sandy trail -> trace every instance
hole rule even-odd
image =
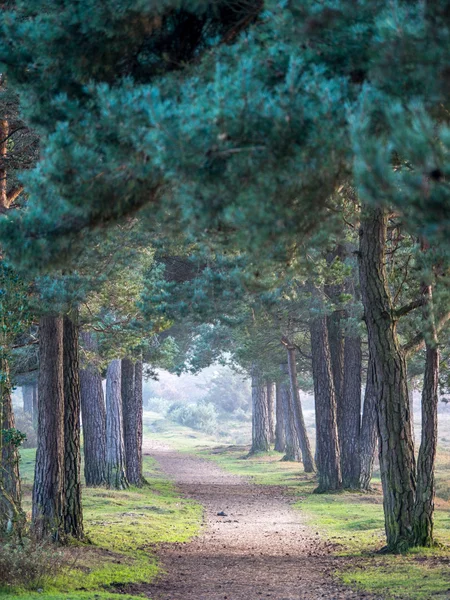
[[[211,461],[173,451],[157,443],[147,441],[143,451],[156,459],[164,473],[172,479],[183,494],[199,502],[205,508],[205,526],[198,537],[186,544],[164,544],[157,553],[167,574],[152,584],[140,590],[155,600],[252,600],[266,598],[277,600],[314,600],[319,599],[338,600],[375,599],[372,595],[352,591],[338,585],[332,574],[342,559],[331,557],[332,545],[319,541],[318,534],[302,522],[301,512],[293,509],[281,488],[272,486],[258,486],[250,483],[243,477],[227,473]],[[216,516],[222,510],[227,516]]]

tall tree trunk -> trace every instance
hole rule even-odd
[[[124,489],[128,487],[128,483],[125,471],[125,452],[123,436],[122,404],[121,393],[121,361],[117,359],[111,361],[107,369],[106,386],[106,477],[109,487],[117,489]]]
[[[364,490],[369,490],[371,481],[378,436],[377,412],[378,394],[376,385],[375,366],[371,355],[369,351],[369,358],[367,368],[366,386],[365,390],[360,440],[360,488]]]
[[[343,400],[341,408],[341,429],[338,428],[340,445],[341,459],[342,483],[344,488],[359,489],[360,471],[360,437],[361,415],[361,381],[362,357],[361,338],[347,336],[345,340],[344,353],[344,365]]]
[[[64,394],[64,474],[63,497],[64,501],[63,512],[63,526],[66,535],[79,540],[83,539],[84,535],[81,496],[81,461],[80,438],[80,413],[81,407],[79,369],[79,358],[78,327],[75,321],[78,316],[74,315],[73,319],[65,315],[63,322],[63,340]]]
[[[25,516],[21,506],[21,490],[19,470],[19,459],[18,446],[13,434],[15,430],[15,425],[11,393],[11,385],[9,375],[9,366],[6,357],[2,357],[1,379],[0,386],[1,399],[0,454],[1,459],[0,470],[0,539],[4,534],[20,536],[25,524]]]
[[[438,339],[434,319],[432,303],[432,290],[431,285],[425,285],[423,294],[426,302],[424,309],[424,321],[430,329],[426,336],[426,357],[424,379],[422,393],[422,421],[421,442],[417,465],[417,485],[414,512],[414,541],[416,545],[430,547],[434,545],[433,530],[435,492],[435,463],[438,431],[437,415],[438,401],[439,367],[440,355],[438,345]]]
[[[252,442],[251,453],[262,452],[266,452],[270,450],[270,442],[269,421],[267,395],[267,389],[262,374],[257,366],[253,364],[252,371]]]
[[[272,445],[275,441],[275,407],[274,405],[275,401],[275,397],[274,382],[267,382],[267,399],[268,407],[269,429],[270,442]]]
[[[278,381],[275,385],[276,422],[275,433],[275,444],[274,449],[278,452],[284,452],[286,448],[285,421],[283,413],[283,408],[280,385]]]
[[[37,382],[33,382],[33,396],[32,400],[33,406],[33,426],[35,430],[37,430],[38,422],[38,386]]]
[[[385,268],[385,253],[387,222],[388,217],[383,208],[374,208],[364,207],[361,223],[360,238],[360,282],[369,342],[369,348],[374,360],[377,386],[379,393],[378,416],[380,451],[380,466],[384,497],[385,528],[387,539],[387,549],[394,551],[404,550],[414,542],[412,533],[415,489],[415,460],[411,426],[405,357],[399,343],[391,298],[389,292]]]
[[[311,339],[312,360],[315,400],[316,424],[316,458],[319,484],[316,492],[320,493],[340,489],[342,484],[337,426],[336,403],[331,365],[326,317],[321,317],[312,320],[310,327]]]
[[[35,532],[39,539],[51,536],[55,541],[63,537],[62,519],[64,468],[64,387],[63,364],[63,318],[58,316],[45,316],[40,319],[39,330],[39,394],[38,441],[33,492],[33,502],[32,515]]]
[[[142,372],[142,368],[134,365],[132,361],[126,358],[122,360],[122,381],[121,386],[122,392],[123,414],[123,422],[126,470],[126,475],[129,483],[133,485],[142,485]]]
[[[94,362],[89,362],[80,372],[81,405],[83,434],[84,466],[84,471],[86,486],[91,487],[100,486],[106,484],[106,415],[105,402],[102,384],[102,377]],[[90,332],[81,332],[81,339],[84,350],[94,354],[97,350],[97,345],[93,336]]]
[[[22,385],[23,407],[24,413],[31,415],[33,414],[33,385]]]
[[[293,404],[291,399],[290,384],[287,376],[286,379],[282,379],[279,384],[280,395],[283,412],[283,418],[285,430],[285,455],[283,458],[284,461],[290,461],[301,462],[301,452],[299,440],[295,425],[295,419],[293,409]],[[286,376],[288,369],[287,364],[281,364],[280,367],[284,377]]]
[[[299,442],[305,472],[309,473],[314,472],[314,462],[306,429],[297,381],[295,350],[293,345],[289,344],[286,346],[287,352],[289,377],[290,385],[291,399],[294,417],[295,429]]]

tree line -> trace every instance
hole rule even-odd
[[[14,455],[21,440],[9,416],[10,364],[14,363],[18,346],[36,343],[29,331],[39,323],[40,371],[52,355],[60,366],[46,375],[45,385],[57,393],[48,400],[55,412],[38,420],[58,434],[47,451],[37,451],[40,469],[51,453],[56,485],[48,519],[55,519],[54,505],[78,497],[78,483],[71,477],[66,489],[63,474],[78,469],[75,327],[74,310],[97,331],[106,354],[114,348],[107,387],[114,422],[106,423],[105,453],[116,465],[105,468],[107,480],[126,485],[120,458],[127,452],[118,441],[120,407],[132,397],[130,382],[122,389],[117,355],[151,362],[169,359],[174,368],[196,369],[228,352],[253,378],[253,450],[265,450],[272,441],[271,406],[274,395],[280,399],[278,413],[283,416],[286,453],[303,460],[305,470],[318,472],[318,491],[369,486],[375,445],[378,440],[388,550],[433,544],[434,468],[439,387],[445,388],[446,364],[439,359],[446,342],[448,271],[448,91],[446,71],[450,19],[446,3],[361,1],[356,12],[353,2],[203,2],[127,3],[118,11],[114,0],[95,6],[86,0],[51,7],[41,0],[12,0],[2,4],[2,97],[0,242],[6,294],[2,296],[2,394],[3,426],[2,456]],[[408,380],[418,356],[423,357],[422,438],[417,461],[415,456]],[[302,417],[298,381],[310,378],[316,401],[316,454],[313,458]],[[17,459],[0,484],[0,500],[6,524],[20,520],[12,489],[5,489]],[[131,367],[122,365],[123,380],[131,381]],[[43,374],[40,407],[47,407]],[[35,495],[35,506],[44,507],[42,496]],[[62,451],[63,440],[74,442]]]

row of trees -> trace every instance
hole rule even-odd
[[[28,125],[39,129],[42,151],[37,165],[20,179],[26,190],[26,208],[12,212],[10,206],[20,206],[13,183],[6,179],[11,132],[3,125],[1,161],[3,189],[0,237],[4,254],[48,314],[71,315],[67,307],[81,307],[90,292],[108,301],[96,303],[108,330],[118,326],[117,313],[154,335],[170,328],[180,347],[180,363],[194,369],[228,351],[254,379],[254,449],[264,446],[269,415],[266,381],[280,381],[279,392],[295,419],[287,437],[299,446],[306,468],[318,470],[319,491],[360,484],[370,478],[376,414],[388,549],[397,550],[420,544],[431,545],[439,367],[439,335],[445,335],[448,262],[448,89],[446,73],[450,19],[446,2],[397,2],[395,8],[385,0],[353,2],[272,2],[250,1],[127,3],[118,12],[115,0],[94,5],[88,0],[51,6],[41,0],[17,0],[4,5],[1,50],[10,88],[19,95]],[[422,443],[416,465],[409,404],[407,360],[425,346]],[[299,376],[312,379],[316,402],[316,461],[308,448],[296,385],[295,366]],[[128,268],[128,281],[138,282],[131,313],[109,292]],[[111,371],[109,393],[118,397],[118,364]],[[11,335],[2,347],[9,352],[19,335],[9,314]],[[64,289],[64,309],[54,310],[55,288]],[[181,256],[183,267],[179,273],[168,258]],[[361,380],[366,379],[364,410],[361,418]],[[359,444],[361,461],[354,459]]]

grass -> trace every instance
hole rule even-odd
[[[338,575],[349,586],[369,592],[382,594],[384,598],[408,600],[441,600],[450,598],[450,562],[448,558],[448,547],[450,543],[450,487],[449,483],[450,465],[450,453],[447,447],[439,447],[436,473],[438,497],[436,503],[435,526],[436,537],[442,546],[435,549],[414,549],[405,555],[397,556],[375,554],[384,544],[384,521],[380,480],[376,472],[373,482],[375,492],[368,493],[313,494],[315,478],[302,472],[301,465],[281,461],[282,455],[272,452],[248,457],[248,446],[218,446],[211,437],[188,429],[189,439],[185,437],[186,431],[175,424],[165,421],[159,421],[158,434],[148,433],[179,450],[193,452],[206,459],[213,460],[230,472],[250,478],[255,484],[282,486],[293,496],[293,507],[301,511],[305,519],[323,538],[333,542],[336,554],[341,556],[346,566]]]
[[[180,497],[172,483],[163,477],[150,457],[144,457],[144,474],[149,484],[140,488],[131,488],[125,491],[117,491],[104,488],[84,488],[83,501],[85,530],[91,544],[67,549],[69,563],[73,561],[73,566],[67,568],[42,590],[0,589],[0,597],[24,600],[49,600],[111,600],[115,599],[130,600],[140,596],[122,594],[124,585],[151,582],[159,571],[154,545],[165,542],[176,543],[186,542],[198,533],[202,518],[202,507],[191,500]],[[23,450],[22,455],[21,471],[25,492],[24,503],[25,509],[30,509],[30,494],[34,463],[34,450]]]

